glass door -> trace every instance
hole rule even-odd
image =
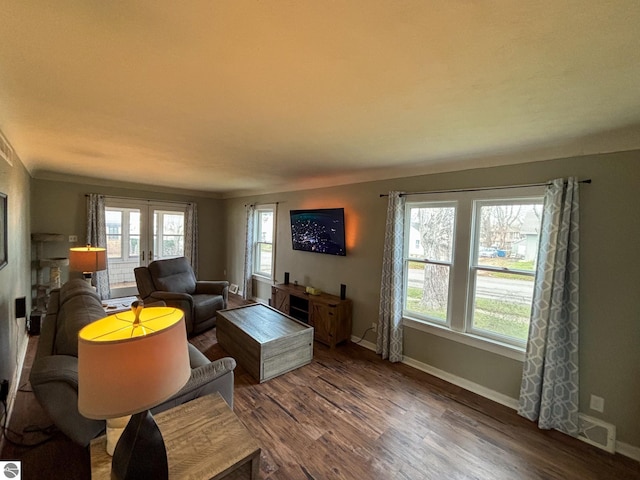
[[[106,204],[107,253],[111,294],[112,298],[136,295],[137,289],[133,269],[138,266],[145,266],[155,259],[172,258],[184,255],[185,220],[186,204],[157,202],[107,198]]]

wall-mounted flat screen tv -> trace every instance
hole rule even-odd
[[[294,250],[298,250],[344,256],[346,256],[344,218],[344,208],[334,208],[330,209],[290,210],[292,242]]]

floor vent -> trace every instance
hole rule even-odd
[[[11,146],[2,133],[0,131],[0,158],[5,160],[9,165],[13,166],[13,150]]]
[[[579,431],[578,438],[583,441],[590,444],[605,450],[611,453],[615,453],[616,435],[616,427],[613,425],[603,421],[580,413],[579,416]]]

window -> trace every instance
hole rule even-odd
[[[158,209],[154,213],[154,235],[155,259],[162,258],[172,258],[184,255],[184,212],[177,212]]]
[[[118,260],[125,261],[132,260],[136,261],[139,255],[140,231],[140,209],[107,207],[105,214],[107,237],[107,252],[109,261],[114,260]]]
[[[412,312],[419,318],[435,321],[441,323],[446,323],[448,315],[448,308],[451,266],[452,267],[455,213],[456,209],[455,204],[442,204],[436,203],[418,205],[407,208],[408,216],[405,223],[409,226],[409,242],[414,245],[405,261],[407,291],[405,309]]]
[[[473,294],[470,300],[471,326],[470,331],[500,340],[510,340],[517,344],[524,345],[527,340],[533,293],[533,288],[542,210],[542,201],[528,200],[507,200],[487,202],[477,201],[474,206],[475,229],[473,247],[473,260],[470,270],[470,290]]]
[[[543,189],[535,187],[511,190],[502,198],[494,192],[467,192],[452,194],[436,194],[422,196],[423,201],[406,202],[404,264],[405,283],[404,316],[410,326],[422,325],[438,327],[430,331],[475,345],[489,343],[521,351],[525,350],[530,318],[542,211]]]
[[[274,252],[274,244],[275,205],[260,205],[255,208],[254,247],[254,263],[253,274],[263,276],[271,279],[273,276]]]

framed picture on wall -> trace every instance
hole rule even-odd
[[[7,195],[0,192],[0,270],[7,264]]]

